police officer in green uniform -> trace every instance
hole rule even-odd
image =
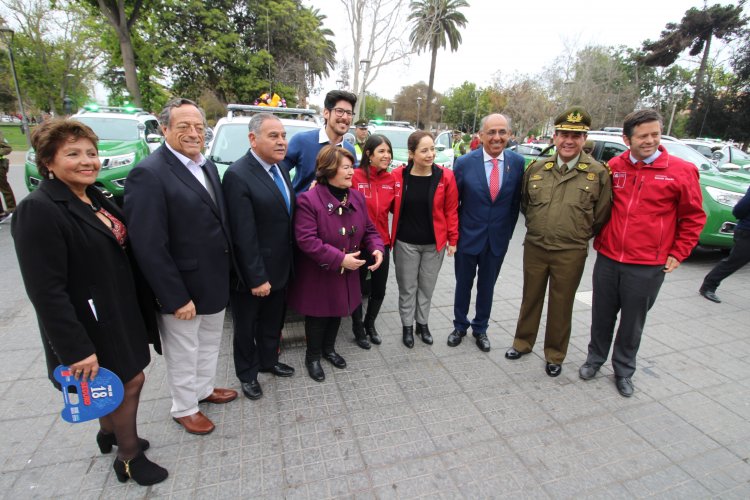
[[[454,152],[454,160],[460,156],[466,153],[467,146],[462,137],[461,131],[455,129],[452,134],[452,148]]]
[[[366,119],[361,119],[355,122],[355,143],[356,159],[358,163],[362,157],[362,152],[364,148],[364,145],[368,137],[368,123]]]
[[[2,204],[0,201],[0,221],[1,221],[7,218],[12,214],[16,207],[15,197],[7,178],[9,170],[9,160],[5,157],[12,152],[12,148],[0,131],[0,192],[5,201],[6,209],[2,210]]]
[[[524,271],[523,298],[513,345],[504,356],[512,361],[532,351],[537,337],[546,289],[549,281],[549,297],[544,349],[547,373],[551,378],[560,375],[571,332],[571,320],[575,294],[580,282],[588,251],[588,243],[610,217],[612,196],[609,170],[583,151],[592,117],[581,107],[572,107],[555,119],[554,143],[557,151],[551,158],[536,161],[528,166],[522,185],[521,211],[525,214],[527,231],[524,243],[523,267]]]

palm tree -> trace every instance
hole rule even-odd
[[[668,23],[662,32],[660,38],[655,41],[646,40],[643,44],[643,48],[646,53],[642,58],[643,63],[649,66],[667,67],[674,63],[682,52],[689,47],[691,57],[702,53],[701,63],[696,78],[693,98],[690,105],[691,117],[695,122],[695,114],[702,96],[705,76],[708,66],[710,49],[713,38],[726,39],[738,34],[747,23],[747,19],[742,14],[745,0],[740,0],[738,5],[728,5],[724,6],[717,4],[702,9],[692,8],[685,13],[680,23]]]
[[[467,20],[463,13],[459,12],[460,8],[469,7],[469,3],[465,0],[412,0],[410,4],[411,13],[407,19],[413,22],[412,31],[409,38],[413,49],[419,53],[427,49],[431,50],[431,63],[427,97],[426,102],[426,127],[429,131],[431,123],[432,101],[437,52],[439,48],[445,48],[448,44],[452,52],[456,51],[462,40],[459,29],[466,26]]]

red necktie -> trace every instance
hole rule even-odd
[[[498,158],[493,158],[491,159],[493,167],[490,174],[489,187],[492,202],[494,202],[499,193],[500,189],[500,178],[499,173]]]

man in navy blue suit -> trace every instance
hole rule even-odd
[[[524,161],[522,155],[504,150],[511,133],[510,120],[502,114],[492,114],[483,118],[480,125],[480,136],[484,146],[458,158],[454,166],[454,171],[459,193],[459,238],[455,261],[456,288],[454,300],[454,331],[448,336],[447,344],[452,347],[459,346],[470,325],[478,347],[486,353],[491,349],[487,334],[494,289],[519,214]],[[474,319],[470,323],[468,316],[472,290],[475,276],[477,276],[476,310]]]

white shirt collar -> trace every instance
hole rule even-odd
[[[322,144],[330,143],[330,140],[326,132],[325,126],[319,130],[319,143]],[[343,143],[343,136],[341,140],[338,144],[334,144],[337,145],[335,146],[342,147]]]
[[[493,157],[488,154],[484,148],[482,148],[484,160],[485,163],[491,161]],[[504,163],[504,149],[499,156],[497,158],[499,163]]]
[[[188,167],[194,165],[200,167],[207,161],[201,152],[200,155],[199,162],[196,162],[179,152],[174,149],[169,143],[165,141],[164,143],[167,147],[180,161],[184,166]]]

